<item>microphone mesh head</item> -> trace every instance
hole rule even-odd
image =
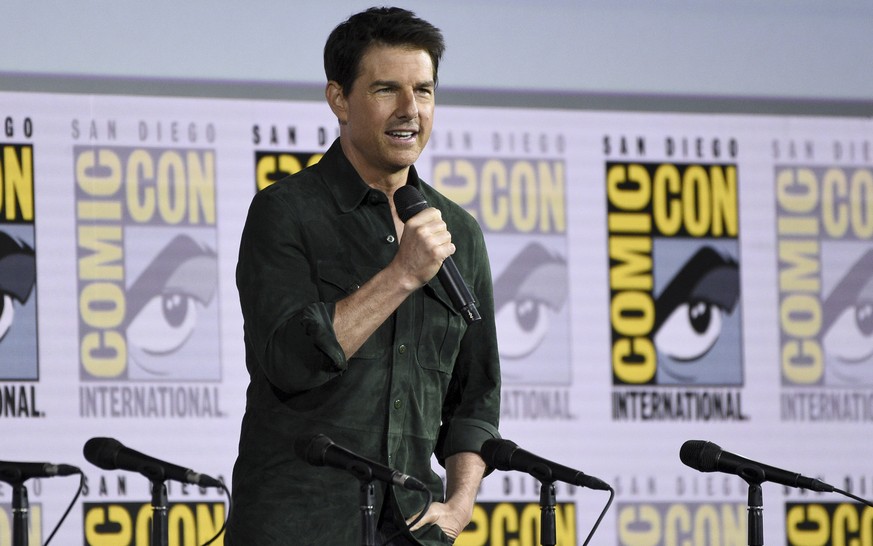
[[[397,189],[393,195],[393,199],[398,216],[404,223],[417,214],[429,206],[420,191],[415,187],[408,185],[404,185]]]
[[[697,440],[689,440],[684,443],[680,450],[680,460],[688,466],[702,472],[712,472],[716,470],[719,456],[721,452],[721,448],[712,442]]]
[[[323,466],[325,463],[325,451],[333,442],[329,438],[322,434],[316,434],[312,435],[301,435],[296,438],[294,448],[298,457],[315,466]]]
[[[120,449],[123,447],[121,443],[112,438],[95,437],[87,441],[83,449],[83,454],[88,461],[96,466],[105,470],[114,470],[118,468],[116,461],[116,457]]]
[[[511,457],[518,448],[517,444],[509,440],[501,439],[489,439],[484,442],[480,450],[480,454],[487,465],[501,471],[512,470],[511,465]]]

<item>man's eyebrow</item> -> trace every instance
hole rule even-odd
[[[401,86],[400,82],[393,80],[375,80],[369,84],[369,88],[382,87],[399,87]],[[435,85],[434,80],[425,80],[414,84],[414,88],[429,87],[434,87]]]

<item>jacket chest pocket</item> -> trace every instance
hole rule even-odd
[[[459,352],[461,339],[466,330],[466,324],[461,315],[453,307],[450,299],[438,281],[434,280],[422,288],[421,295],[417,300],[416,311],[416,317],[421,317],[417,330],[418,335],[416,350],[418,364],[425,369],[434,370],[450,374]]]

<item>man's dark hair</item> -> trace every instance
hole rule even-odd
[[[375,7],[351,16],[332,31],[327,40],[324,50],[324,61],[325,71],[328,81],[336,81],[342,88],[344,94],[348,95],[359,73],[361,59],[369,47],[376,45],[407,47],[426,51],[432,60],[434,84],[437,83],[438,64],[445,49],[444,39],[440,30],[429,23],[415,16],[414,12],[394,7]]]

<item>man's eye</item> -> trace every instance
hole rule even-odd
[[[521,358],[529,354],[538,347],[548,331],[550,322],[550,315],[555,312],[546,303],[532,299],[510,300],[498,310],[495,317],[496,327],[499,333],[501,356],[509,358]]]
[[[173,292],[165,294],[159,294],[152,298],[133,319],[128,327],[127,333],[130,343],[139,347],[150,354],[167,354],[176,350],[185,343],[192,333],[197,323],[197,302],[195,298],[189,295],[178,292]]]
[[[863,300],[845,308],[831,327],[826,331],[823,340],[828,353],[834,356],[840,363],[851,364],[868,363],[873,355],[873,300]]]
[[[716,305],[700,300],[680,304],[664,322],[655,337],[654,341],[658,350],[676,360],[681,361],[688,361],[697,360],[709,351],[719,338],[721,331],[723,310]]]

